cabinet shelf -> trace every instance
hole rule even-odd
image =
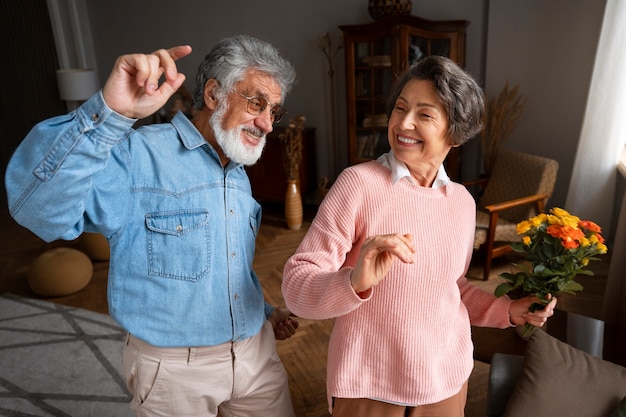
[[[381,154],[389,151],[386,128],[386,122],[381,122],[383,114],[386,119],[386,103],[395,77],[413,63],[425,55],[441,55],[449,57],[463,67],[465,56],[465,30],[469,22],[464,20],[433,21],[410,15],[397,15],[383,18],[368,24],[339,26],[343,33],[346,68],[346,81],[349,161],[351,165],[377,158]],[[460,171],[460,148],[453,148],[445,162],[447,173],[453,179],[458,179]]]

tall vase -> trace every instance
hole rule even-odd
[[[285,217],[289,229],[294,230],[298,230],[301,228],[303,217],[303,209],[301,196],[298,182],[293,180],[288,180],[285,198]]]

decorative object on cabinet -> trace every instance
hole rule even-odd
[[[329,98],[330,105],[329,109],[330,113],[330,128],[331,133],[330,137],[331,141],[330,147],[331,151],[331,171],[334,175],[338,169],[337,156],[337,133],[336,110],[336,100],[334,74],[335,74],[334,65],[337,53],[342,49],[343,45],[338,45],[333,49],[331,34],[327,32],[320,40],[318,46],[325,56],[328,64]]]
[[[499,151],[502,145],[513,129],[520,117],[525,107],[527,97],[519,92],[520,85],[519,84],[509,90],[508,80],[499,94],[495,98],[488,100],[485,113],[484,128],[480,135],[484,174],[489,176],[494,166]]]
[[[405,14],[407,15],[411,13],[412,5],[412,0],[369,0],[368,10],[370,15],[375,21],[387,16]]]
[[[376,158],[390,149],[387,139],[387,115],[386,102],[392,83],[396,76],[421,57],[429,55],[441,55],[449,57],[463,67],[465,59],[465,31],[469,22],[464,20],[433,21],[407,14],[395,14],[367,24],[339,26],[343,33],[345,54],[349,161],[351,165]],[[451,150],[445,162],[447,172],[452,179],[458,180],[460,176],[460,146]],[[372,1],[370,3],[378,4],[384,2]]]
[[[302,133],[304,129],[303,123],[307,119],[302,115],[298,115],[290,120],[285,130],[279,136],[282,145],[283,155],[283,164],[287,180],[287,187],[285,197],[285,215],[288,227],[293,230],[299,230],[302,224],[303,214],[302,200],[299,181],[299,170],[302,157]]]

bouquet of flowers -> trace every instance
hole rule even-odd
[[[520,271],[516,273],[504,273],[499,275],[505,281],[498,285],[494,292],[497,297],[507,295],[515,299],[530,295],[536,296],[540,301],[530,306],[530,311],[535,311],[542,308],[550,302],[548,295],[556,296],[561,292],[574,294],[583,289],[582,285],[574,280],[577,274],[593,275],[593,272],[585,269],[591,260],[599,260],[596,256],[607,253],[607,247],[601,234],[601,228],[596,224],[587,220],[582,220],[560,208],[553,208],[549,214],[543,213],[519,223],[516,228],[518,234],[523,236],[522,241],[512,243],[512,249],[516,252],[525,254],[525,258],[531,265],[515,265]],[[535,329],[532,325],[526,324],[522,337],[529,337]]]

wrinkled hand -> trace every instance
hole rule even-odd
[[[529,296],[512,302],[509,309],[509,314],[511,322],[516,325],[529,324],[537,327],[541,327],[546,323],[547,319],[554,314],[554,309],[557,303],[557,298],[550,295],[548,295],[548,299],[551,299],[550,303],[546,305],[543,309],[530,312],[529,309],[532,304],[540,302],[538,298],[533,296]]]
[[[359,255],[355,266],[351,274],[351,284],[356,293],[363,293],[376,285],[385,278],[396,258],[405,263],[413,263],[415,250],[413,243],[413,236],[408,234],[403,235],[395,234],[368,237],[364,242],[360,249]]]
[[[299,325],[298,321],[293,318],[294,317],[288,309],[284,308],[275,308],[272,314],[268,319],[272,324],[276,340],[284,340],[289,338],[296,333],[296,329],[297,329]]]
[[[175,61],[190,54],[192,49],[189,45],[174,47],[168,50],[160,49],[150,54],[130,54],[119,57],[116,61],[112,71],[103,88],[102,92],[105,102],[112,110],[129,118],[141,118],[149,116],[161,108],[183,83],[186,75],[178,72]],[[159,83],[162,76],[164,77],[160,86]]]

